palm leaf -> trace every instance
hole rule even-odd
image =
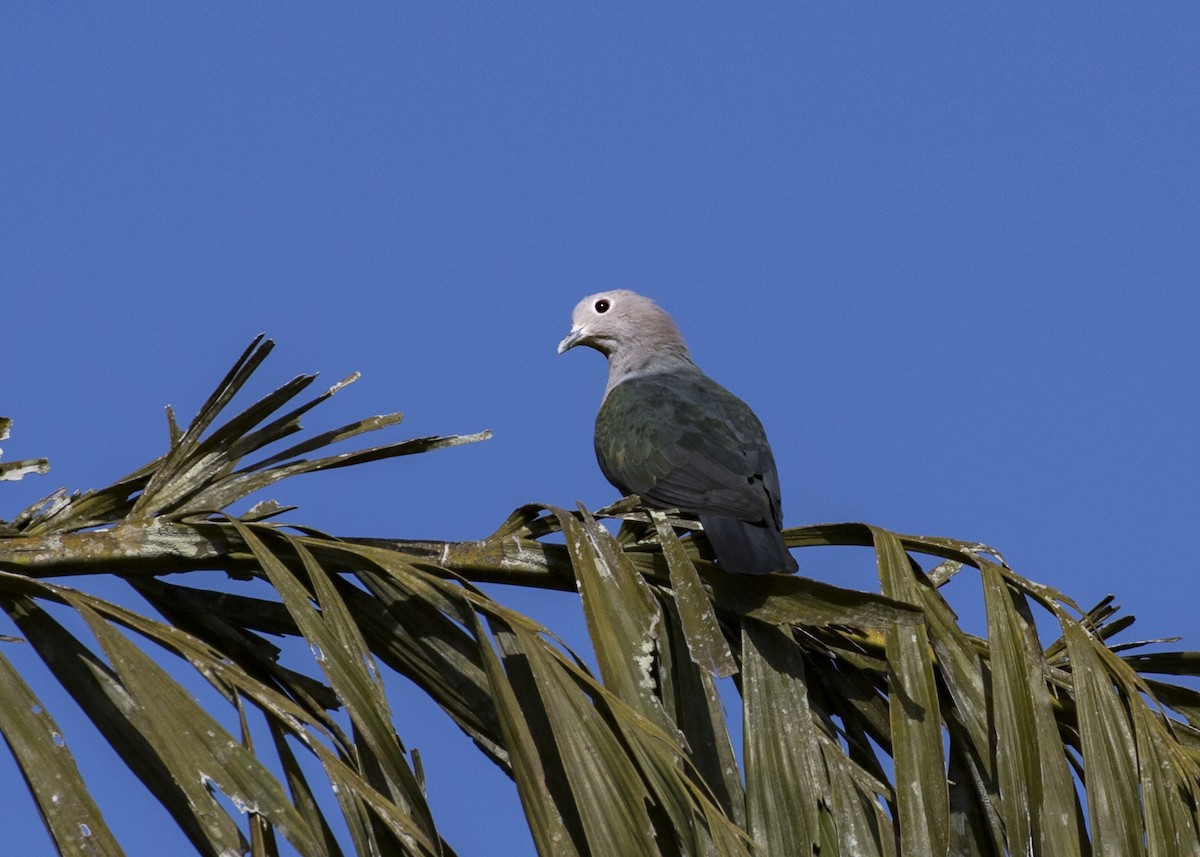
[[[1092,854],[1200,855],[1200,693],[1161,677],[1200,675],[1200,653],[1144,651],[1164,641],[1113,642],[1132,623],[1109,598],[1085,612],[1061,591],[1016,575],[994,548],[971,541],[900,534],[863,524],[824,524],[785,531],[791,547],[864,546],[872,548],[881,592],[856,592],[795,576],[733,578],[706,560],[685,518],[641,509],[630,499],[598,512],[532,505],[517,510],[490,536],[473,542],[333,538],[309,527],[265,523],[291,510],[269,501],[235,517],[229,505],[295,475],[454,446],[488,436],[413,438],[332,454],[329,446],[397,426],[398,413],[352,421],[335,430],[297,440],[301,418],[357,377],[295,404],[314,376],[300,375],[228,417],[225,413],[272,348],[261,336],[248,348],[185,429],[168,409],[168,450],[110,486],[89,492],[57,491],[0,525],[0,608],[104,739],[202,854],[277,853],[284,840],[300,855],[370,854],[453,855],[424,797],[421,763],[397,731],[386,692],[393,673],[410,678],[512,780],[536,846],[542,855],[699,855]],[[0,650],[0,728],[59,852],[121,854],[104,820],[101,789],[81,776],[45,705]],[[587,659],[564,646],[550,630],[486,595],[476,581],[578,591],[593,650]],[[146,615],[56,579],[66,575],[120,575],[162,618]],[[955,582],[972,573],[981,579],[988,635],[967,635],[954,618]],[[1038,637],[1038,610],[1059,626],[1063,637],[1044,647]],[[735,752],[725,708],[732,701],[742,719],[743,743]],[[178,576],[207,569],[229,574],[220,592],[196,578]],[[204,705],[187,690],[190,670],[215,691]],[[45,471],[38,461],[13,464],[0,478]],[[303,638],[308,658],[271,640]],[[623,522],[614,538],[603,519]]]

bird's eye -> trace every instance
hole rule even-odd
[[[596,312],[602,314],[608,311],[610,307],[610,301],[607,299],[599,299],[594,306]]]

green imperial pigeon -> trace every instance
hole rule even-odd
[[[651,300],[627,290],[615,290],[584,298],[574,310],[572,330],[557,347],[560,354],[577,345],[587,345],[603,353],[609,361],[609,379],[595,425],[595,450],[602,473],[620,492],[638,495],[646,506],[663,509],[673,508],[698,518],[722,568],[743,575],[796,571],[798,565],[783,543],[779,481],[773,456],[761,423],[746,404],[705,375],[694,363],[672,318]]]

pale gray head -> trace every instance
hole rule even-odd
[[[668,370],[692,363],[687,347],[671,317],[651,300],[628,290],[613,290],[592,295],[579,302],[573,313],[571,332],[557,345],[560,354],[578,345],[586,345],[599,351],[608,357],[610,366],[609,389],[631,375]]]

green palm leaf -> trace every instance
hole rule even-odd
[[[792,548],[853,544],[873,548],[881,593],[856,592],[789,575],[733,579],[705,559],[685,520],[625,502],[597,512],[532,505],[516,510],[493,535],[471,543],[337,538],[309,528],[265,523],[289,510],[270,501],[234,517],[229,504],[294,475],[453,446],[488,436],[414,438],[333,454],[328,446],[396,426],[400,415],[372,417],[296,442],[300,418],[355,378],[295,405],[314,378],[302,375],[228,417],[226,411],[272,348],[256,339],[184,430],[169,413],[169,450],[106,489],[55,493],[0,525],[0,609],[95,728],[201,854],[277,853],[282,840],[302,855],[370,854],[453,855],[424,796],[421,764],[398,733],[386,692],[394,674],[411,679],[512,780],[536,846],[542,855],[788,855],[1200,854],[1200,693],[1161,677],[1200,675],[1200,653],[1131,651],[1146,644],[1109,642],[1131,623],[1108,599],[1085,613],[1063,593],[1019,576],[985,544],[899,534],[853,522],[794,528],[784,534]],[[56,848],[64,854],[122,853],[103,818],[98,785],[82,777],[48,710],[2,649],[19,638],[0,637],[0,728]],[[476,581],[578,591],[593,650],[586,658],[568,649],[548,629],[483,593]],[[987,637],[966,634],[950,607],[956,581],[973,573],[982,581]],[[57,579],[78,575],[118,575],[161,616],[152,617]],[[225,591],[184,583],[181,575],[216,568],[229,574]],[[1044,647],[1038,637],[1038,611],[1061,628],[1062,638]],[[0,479],[45,471],[35,459],[0,470]],[[196,675],[214,691],[203,705],[187,688]],[[727,719],[742,718],[743,745],[736,751]],[[302,638],[308,658],[272,639]],[[624,522],[616,537],[602,522],[607,516]]]

